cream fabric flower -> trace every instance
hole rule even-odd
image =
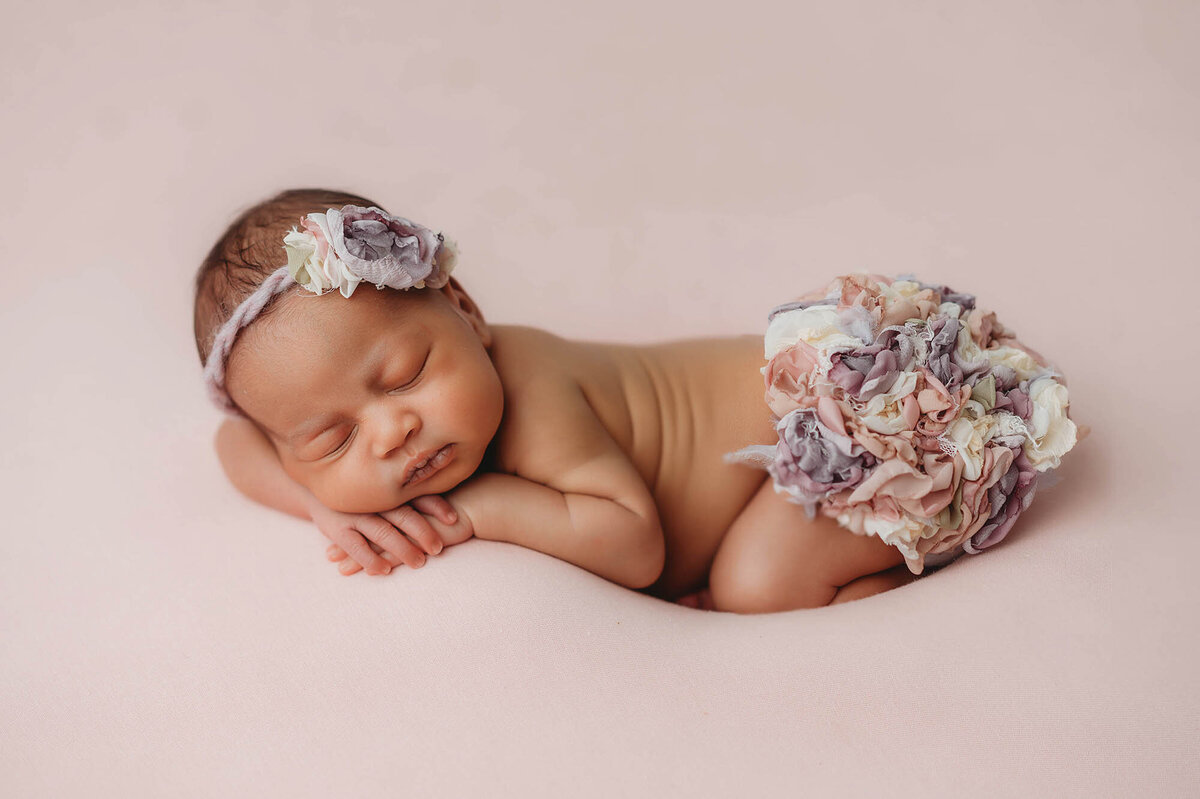
[[[301,232],[294,228],[283,239],[288,258],[289,272],[294,280],[309,291],[320,294],[335,288],[348,299],[361,281],[336,255],[328,251],[325,257],[320,256],[321,235],[307,231]],[[323,228],[328,228],[323,218],[319,221],[313,223]]]
[[[1029,396],[1033,406],[1032,416],[1029,422],[1029,439],[1023,448],[1029,460],[1040,473],[1059,466],[1063,455],[1075,446],[1078,436],[1077,425],[1066,415],[1069,403],[1067,387],[1050,377],[1043,377],[1030,382]]]
[[[888,392],[877,395],[864,404],[852,404],[862,422],[868,429],[881,434],[894,434],[914,428],[920,416],[920,406],[914,393],[917,387],[920,375],[917,371],[902,371]]]
[[[818,305],[777,314],[771,321],[765,335],[765,356],[768,361],[781,351],[803,341],[815,349],[818,355],[818,370],[821,375],[828,375],[831,365],[830,355],[837,350],[849,350],[862,346],[862,341],[858,337],[844,333],[840,328],[837,307],[833,305]]]
[[[921,541],[938,535],[940,528],[926,523],[907,514],[901,514],[897,520],[891,520],[878,516],[866,516],[860,520],[864,533],[877,536],[886,543],[893,546],[901,552],[911,573],[918,574],[923,572],[924,553],[919,546]]]

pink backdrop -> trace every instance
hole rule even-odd
[[[3,272],[0,482],[6,507],[0,558],[0,794],[16,796],[657,795],[1187,795],[1197,786],[1197,526],[1185,503],[1195,490],[1197,431],[1186,414],[1200,384],[1193,362],[1200,184],[1200,7],[1186,3],[614,3],[216,3],[9,3],[0,67]],[[637,340],[762,331],[770,306],[845,271],[907,272],[972,292],[1068,375],[1074,418],[1095,428],[1001,547],[888,594],[820,610],[748,618],[684,609],[621,589],[571,565],[510,545],[473,541],[390,579],[340,578],[314,527],[247,502],[224,479],[210,443],[220,416],[204,402],[191,332],[191,275],[210,243],[239,208],[286,186],[344,187],[453,234],[463,249],[458,274],[494,322],[533,324],[570,337]]]

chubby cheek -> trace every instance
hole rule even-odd
[[[376,477],[370,477],[360,474],[353,476],[341,474],[335,476],[331,475],[323,475],[309,480],[307,486],[317,500],[330,509],[345,513],[377,513],[392,509],[400,504],[396,488],[389,484],[385,484]]]
[[[468,389],[458,392],[457,396],[461,398],[462,405],[457,410],[460,419],[466,419],[472,434],[485,449],[498,429],[503,415],[503,388],[498,376],[488,361],[488,368],[482,370],[480,376]]]
[[[396,507],[403,502],[395,487],[389,484],[364,480],[345,486],[342,490],[335,492],[333,501],[341,501],[349,513],[380,513]]]

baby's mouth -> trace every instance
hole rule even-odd
[[[453,459],[455,444],[447,444],[432,454],[415,463],[402,485],[406,487],[419,483],[438,471]]]

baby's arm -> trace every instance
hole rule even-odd
[[[447,495],[452,505],[468,517],[477,538],[515,543],[575,564],[611,581],[632,588],[643,588],[653,583],[661,575],[665,553],[662,534],[656,517],[641,515],[614,498],[579,492],[562,491],[516,475],[489,473],[476,476]]]
[[[470,520],[476,537],[515,543],[569,561],[607,579],[632,588],[647,587],[660,577],[665,559],[665,543],[654,499],[640,474],[600,422],[579,387],[572,382],[552,379],[534,380],[520,391],[520,400],[509,405],[508,469],[516,474],[487,473],[475,476],[446,495],[451,504]]]
[[[306,520],[312,519],[312,505],[318,502],[310,491],[290,477],[284,470],[269,440],[248,420],[231,418],[222,423],[215,437],[215,448],[226,475],[235,488],[254,501]]]

